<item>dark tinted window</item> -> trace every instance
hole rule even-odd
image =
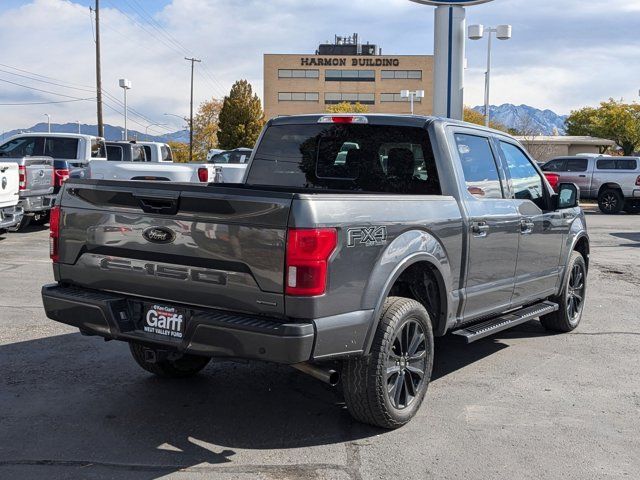
[[[142,162],[146,161],[145,152],[143,148],[143,147],[136,145],[132,145],[131,149],[131,153],[132,157],[131,161],[138,162]]]
[[[613,159],[599,159],[601,160],[597,160],[596,165],[598,169],[605,170],[609,169],[612,170],[616,169],[616,161]]]
[[[151,161],[152,159],[152,154],[151,147],[147,145],[143,146],[145,153],[146,159],[147,161]]]
[[[557,159],[549,161],[541,168],[545,171],[563,171],[566,160],[564,159]]]
[[[455,134],[456,147],[458,151],[464,174],[467,191],[478,198],[503,198],[503,195],[496,163],[490,146],[489,141],[486,137],[464,134]]]
[[[566,170],[568,172],[583,172],[587,170],[588,164],[588,159],[577,158],[575,159],[567,159]]]
[[[542,209],[544,208],[544,202],[543,183],[541,178],[537,171],[522,150],[516,146],[505,142],[500,142],[501,148],[505,156],[512,181],[512,185],[514,190],[514,198],[519,199],[527,199],[532,201]]]
[[[440,187],[430,142],[426,131],[419,128],[392,126],[343,124],[279,125],[269,127],[262,138],[254,157],[246,183],[256,185],[284,186],[314,189],[328,189],[415,194],[440,194]]]
[[[79,140],[76,138],[45,138],[44,143],[44,155],[62,159],[77,159],[78,145]]]
[[[635,170],[637,167],[637,161],[633,159],[621,159],[616,161],[616,169],[631,170]]]
[[[107,159],[111,161],[122,161],[123,159],[123,151],[122,147],[118,146],[113,146],[109,145],[106,147],[107,153]]]
[[[0,157],[14,157],[19,158],[27,156],[41,156],[43,153],[43,137],[23,137],[14,139],[0,146]]]

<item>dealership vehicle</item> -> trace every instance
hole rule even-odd
[[[117,141],[119,142],[106,142],[107,160],[112,161],[141,162],[145,162],[149,161],[146,155],[145,148],[135,142]]]
[[[208,163],[214,155],[224,152],[224,150],[222,149],[211,149],[207,152],[207,155],[206,159]]]
[[[8,228],[12,228],[20,225],[23,215],[23,211],[21,206],[19,206],[19,171],[17,163],[0,163],[0,233],[4,233]]]
[[[215,165],[206,164],[172,163],[167,162],[125,161],[94,160],[90,162],[85,170],[83,178],[117,180],[146,180],[180,182],[197,182],[206,183],[215,181]]]
[[[555,195],[541,172],[518,142],[504,133],[461,122],[439,118],[395,115],[308,115],[273,118],[266,124],[253,154],[244,184],[216,185],[74,180],[66,182],[51,222],[51,254],[56,283],[42,287],[43,302],[48,318],[78,327],[82,333],[128,342],[135,361],[147,371],[169,378],[196,374],[214,357],[235,357],[287,364],[333,385],[341,375],[347,408],[359,421],[395,429],[411,419],[421,404],[431,377],[435,337],[451,332],[469,343],[538,317],[548,330],[566,332],[577,328],[583,311],[589,255],[589,239],[575,184],[560,184]],[[340,154],[345,144],[356,144],[342,161]],[[124,236],[112,234],[124,227]]]
[[[207,162],[216,165],[217,169],[216,183],[242,183],[252,151],[252,149],[242,147],[231,150],[222,151],[211,156]]]
[[[554,158],[543,165],[542,169],[546,172],[552,172],[559,175],[559,182],[568,182],[575,183],[580,189],[580,198],[591,199],[597,199],[600,210],[606,214],[616,214],[623,210],[632,214],[640,213],[640,157],[626,157],[577,155],[579,156]]]
[[[49,211],[54,203],[56,197],[54,191],[55,186],[54,169],[53,165],[54,161],[51,157],[33,157],[29,156],[18,158],[14,158],[6,156],[0,156],[0,167],[10,164],[17,164],[19,179],[19,206],[23,211],[23,216],[20,223],[8,229],[14,232],[21,229],[32,223],[41,224],[48,221]]]
[[[154,162],[164,162],[169,163],[173,162],[173,159],[171,147],[168,144],[160,142],[141,142],[137,142],[137,144],[142,146],[145,151],[147,161]]]

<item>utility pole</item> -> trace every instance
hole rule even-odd
[[[191,62],[191,83],[190,106],[190,115],[189,128],[190,132],[189,153],[189,161],[192,162],[193,160],[193,96],[194,74],[194,66],[195,62],[201,62],[200,59],[193,58],[189,58],[185,57],[185,61],[186,60]]]
[[[104,137],[103,109],[102,100],[101,62],[100,43],[100,29],[99,12],[100,4],[99,0],[95,0],[95,18],[96,26],[95,31],[96,39],[95,37],[96,49],[96,79],[97,101],[97,112],[98,132],[98,136]]]

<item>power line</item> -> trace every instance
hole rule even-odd
[[[0,72],[7,73],[7,74],[24,78],[39,82],[61,87],[64,88],[71,89],[88,92],[93,92],[93,90],[86,88],[82,88],[71,86],[65,85],[58,83],[46,80],[39,79],[34,77],[22,74],[12,72],[8,70],[0,69]]]
[[[28,86],[23,84],[0,78],[0,81],[32,90],[50,94],[67,98],[78,100],[82,100],[82,98],[78,97],[71,96],[46,90]]]
[[[93,101],[97,98],[93,97],[83,98],[67,100],[56,101],[40,102],[16,103],[0,103],[0,106],[23,106],[34,105],[55,104],[66,103],[82,101]]]

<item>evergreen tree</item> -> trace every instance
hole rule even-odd
[[[257,95],[253,93],[251,85],[245,80],[239,80],[232,87],[229,95],[225,97],[219,116],[219,122],[217,135],[219,147],[223,149],[231,149],[239,147],[253,147],[264,124],[264,115],[260,100]]]

